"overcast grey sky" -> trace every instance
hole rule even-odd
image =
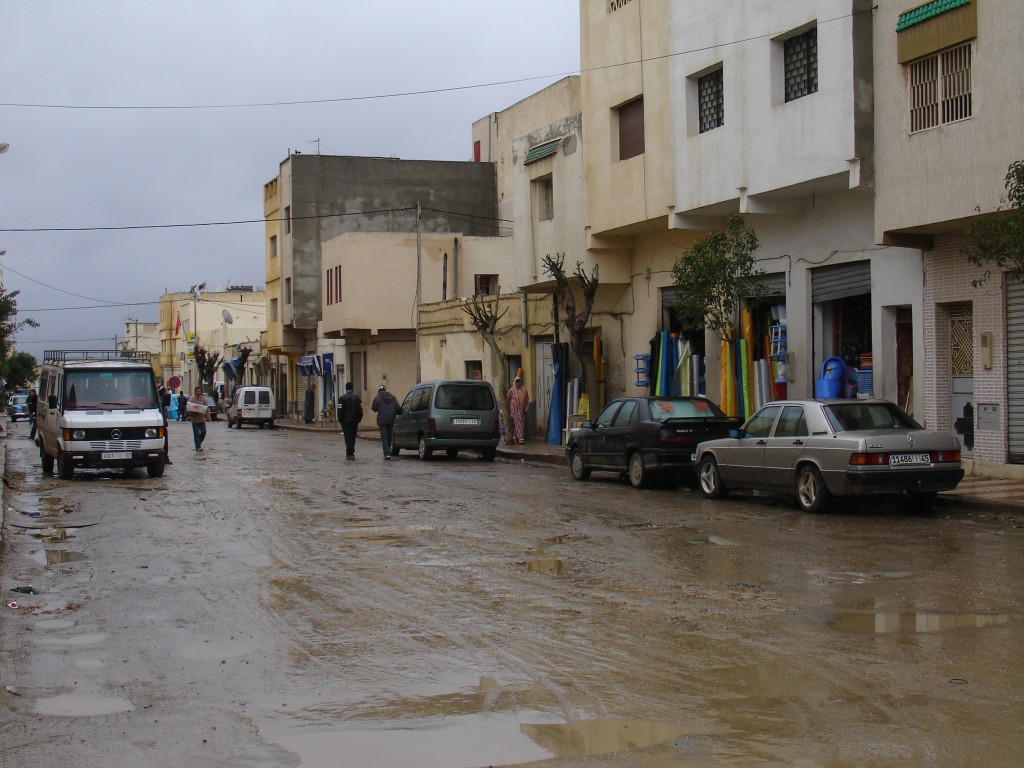
[[[11,146],[0,158],[0,239],[6,291],[18,290],[19,311],[41,324],[18,334],[18,347],[40,358],[45,348],[111,348],[127,318],[156,322],[158,296],[205,282],[210,290],[229,284],[264,285],[263,223],[175,228],[117,229],[127,227],[261,220],[263,184],[275,176],[289,149],[320,153],[446,160],[471,160],[471,123],[513,104],[579,68],[578,0],[321,0],[177,0],[173,3],[150,0],[8,0],[0,8],[4,42],[0,46],[0,142]],[[284,106],[231,106],[331,99],[328,103]],[[455,89],[407,97],[386,95]],[[88,231],[11,231],[92,228]]]

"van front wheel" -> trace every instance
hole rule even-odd
[[[67,455],[64,451],[58,451],[57,462],[58,475],[61,480],[72,480],[74,473],[74,463],[71,457]]]
[[[159,478],[163,476],[166,462],[165,457],[162,457],[157,460],[146,465],[148,477],[153,478]]]

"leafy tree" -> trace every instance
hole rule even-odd
[[[1010,163],[1005,178],[1006,195],[994,213],[979,218],[963,231],[967,243],[961,250],[971,263],[985,270],[983,276],[971,282],[976,287],[980,286],[991,277],[993,269],[1006,272],[1008,281],[1018,281],[1024,278],[1024,159]]]
[[[591,341],[585,337],[592,313],[595,296],[599,285],[598,268],[596,264],[589,276],[584,269],[582,262],[577,262],[575,270],[572,276],[567,275],[564,270],[564,253],[555,256],[547,255],[541,260],[546,273],[556,281],[555,299],[563,307],[565,314],[564,324],[569,334],[571,348],[582,365],[585,391],[589,396],[591,410],[594,414],[601,404],[597,402],[599,393],[596,368]],[[582,305],[577,309],[575,290],[570,278],[575,277],[575,283],[580,286]]]
[[[15,389],[27,386],[31,382],[35,380],[38,363],[35,357],[27,352],[15,351],[6,358],[3,364],[4,375],[7,380],[7,389]]]
[[[4,368],[2,372],[5,378],[12,382],[16,381],[8,367],[12,362],[13,337],[20,330],[27,327],[32,328],[38,327],[38,323],[32,319],[17,320],[17,297],[20,291],[4,292],[0,289],[0,360],[3,364]],[[26,381],[33,375],[31,372],[20,381]],[[35,364],[34,358],[32,367],[34,370]],[[17,366],[16,360],[13,364]]]
[[[500,296],[500,290],[494,294],[493,303],[489,303],[486,296],[473,296],[465,301],[459,308],[468,316],[473,327],[483,336],[493,355],[499,374],[499,411],[502,422],[506,426],[505,435],[509,434],[506,399],[504,395],[509,391],[507,356],[500,348],[497,342],[499,322],[508,310],[498,311]]]
[[[736,310],[742,298],[761,295],[766,291],[759,277],[765,273],[755,268],[754,254],[759,247],[759,241],[754,231],[747,228],[739,214],[733,214],[729,218],[724,232],[716,231],[697,241],[673,266],[672,272],[677,290],[675,308],[681,314],[692,319],[696,328],[708,328],[728,340],[732,340]]]

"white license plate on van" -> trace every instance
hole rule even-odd
[[[479,418],[461,417],[452,417],[452,424],[457,425],[473,425],[475,426],[480,424]]]
[[[129,451],[124,451],[120,452],[104,452],[100,455],[102,460],[123,460],[132,458],[132,453]]]

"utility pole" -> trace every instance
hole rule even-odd
[[[415,351],[416,363],[416,382],[419,383],[422,379],[422,375],[420,355],[419,332],[420,319],[419,314],[419,309],[421,298],[421,266],[422,262],[421,243],[421,203],[417,200],[416,213],[416,283],[414,316],[415,320],[415,333],[416,347]]]

